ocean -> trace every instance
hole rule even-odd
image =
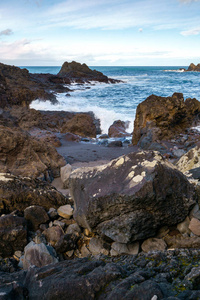
[[[100,119],[103,133],[107,133],[109,126],[117,119],[130,122],[128,131],[131,133],[133,129],[133,124],[137,106],[140,103],[152,94],[160,96],[170,96],[175,92],[183,93],[185,99],[188,98],[195,98],[200,100],[200,72],[183,72],[180,68],[187,68],[186,66],[174,67],[175,66],[149,67],[114,67],[90,67],[91,69],[95,69],[102,72],[109,77],[122,80],[124,83],[112,84],[97,83],[90,85],[88,84],[83,86],[76,84],[68,86],[74,91],[66,95],[66,93],[61,94],[57,94],[58,104],[54,105],[49,101],[44,102],[37,100],[31,103],[31,107],[40,110],[59,110],[81,112],[93,111],[96,117]],[[24,67],[33,73],[46,73],[57,74],[61,67]]]

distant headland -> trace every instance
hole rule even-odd
[[[185,68],[181,68],[181,70],[185,70],[183,71],[187,72],[191,71],[200,72],[200,63],[196,65],[193,63],[191,63],[188,68],[187,71]]]

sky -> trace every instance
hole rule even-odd
[[[61,66],[64,62],[73,60],[93,66],[187,66],[192,62],[196,64],[200,62],[200,0],[8,0],[0,2],[0,62],[20,66]]]

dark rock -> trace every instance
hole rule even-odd
[[[74,218],[80,226],[108,237],[117,242],[126,243],[154,236],[158,228],[167,224],[171,225],[179,223],[185,219],[192,207],[196,202],[196,193],[194,187],[181,172],[177,171],[170,163],[164,161],[161,155],[156,152],[151,151],[139,152],[120,157],[112,161],[106,165],[89,168],[81,168],[77,169],[71,173],[69,180],[70,191],[75,203]]]
[[[57,241],[55,245],[55,249],[57,253],[65,253],[65,252],[73,250],[77,248],[77,243],[78,237],[74,234],[64,234],[66,235],[62,235],[58,241]]]
[[[122,141],[116,141],[118,140],[110,142],[109,142],[107,146],[110,147],[122,147],[123,146]]]
[[[109,137],[119,137],[130,136],[130,134],[126,132],[126,130],[128,126],[127,127],[128,123],[120,120],[116,120],[118,121],[114,121],[114,123],[109,127],[108,132]]]
[[[15,251],[19,250],[23,250],[24,247],[27,243],[27,233],[26,222],[24,218],[16,216],[11,215],[8,215],[0,217],[0,256],[4,257],[8,257],[12,255]]]
[[[196,64],[191,63],[188,68],[187,71],[200,71],[200,64],[194,65]]]
[[[198,168],[190,169],[189,172],[192,176],[195,180],[196,179],[200,180],[200,167],[196,167]]]
[[[23,211],[27,207],[31,205],[38,205],[43,207],[47,210],[53,207],[58,207],[67,203],[68,201],[66,197],[65,197],[52,186],[45,181],[41,181],[37,179],[18,177],[13,175],[0,173],[0,213],[6,213],[14,211],[16,209]]]
[[[71,81],[75,81],[74,80],[77,82],[82,83],[90,81],[95,81],[109,83],[111,83],[122,82],[118,80],[111,79],[104,75],[100,72],[95,70],[91,70],[86,64],[81,64],[74,61],[70,62],[72,63],[65,62],[62,66],[61,69],[58,74],[58,75],[66,80],[67,79]]]
[[[133,138],[132,139],[133,144],[138,144],[141,148],[149,149],[150,145],[158,140],[170,139],[177,135],[181,133],[185,133],[185,130],[195,124],[199,120],[200,112],[200,104],[198,100],[194,99],[188,99],[184,102],[183,94],[179,93],[175,93],[170,97],[161,97],[153,95],[149,96],[146,100],[139,104],[137,108],[134,124]]]
[[[38,229],[39,229],[40,224],[47,223],[45,222],[49,221],[49,218],[46,212],[43,207],[34,205],[27,207],[24,211],[24,217],[27,221],[28,227],[30,230],[35,231]]]

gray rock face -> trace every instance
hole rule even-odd
[[[34,242],[30,242],[25,248],[25,251],[23,264],[23,268],[26,269],[31,268],[29,267],[34,266],[41,267],[49,264],[58,262],[58,259],[54,257],[51,253],[51,251],[50,247],[45,245],[44,243],[36,244]]]
[[[186,177],[171,165],[163,160],[162,156],[156,152],[150,151],[133,153],[117,158],[106,165],[88,168],[81,168],[73,171],[69,179],[71,195],[72,195],[75,203],[75,208],[74,217],[79,225],[89,230],[108,237],[117,242],[122,243],[127,243],[153,236],[160,226],[177,224],[184,220],[192,207],[196,202],[196,194],[193,185],[189,183]]]
[[[23,249],[27,242],[27,233],[26,222],[24,218],[16,216],[10,215],[5,215],[7,216],[0,217],[0,256],[4,257],[8,257],[12,255],[17,250],[23,250]]]

